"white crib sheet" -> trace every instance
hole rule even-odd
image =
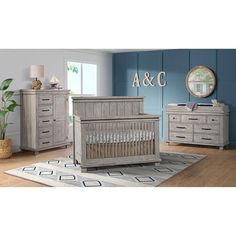
[[[86,136],[86,142],[87,144],[106,143],[114,143],[125,142],[142,141],[146,141],[154,139],[154,131],[134,130],[130,131],[129,130],[125,131],[118,131],[115,133],[108,132],[98,133],[94,133]]]

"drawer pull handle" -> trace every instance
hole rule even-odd
[[[203,140],[213,140],[210,138],[200,138]]]
[[[181,129],[186,129],[186,127],[177,126],[176,128]]]
[[[44,120],[41,122],[46,123],[50,122],[50,120]]]
[[[45,112],[49,111],[49,109],[44,109],[41,111]]]
[[[41,133],[49,133],[51,131],[47,130],[49,131],[44,131]]]
[[[185,136],[176,136],[176,138],[185,138]]]
[[[198,118],[189,118],[189,120],[198,120]]]
[[[46,142],[42,142],[42,144],[49,144],[51,142],[48,141]]]
[[[49,101],[51,99],[42,99],[42,101]]]
[[[202,130],[211,130],[211,128],[202,128]]]

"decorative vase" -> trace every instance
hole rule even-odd
[[[8,139],[2,140],[0,140],[0,159],[8,158],[12,156],[12,140],[7,138]]]

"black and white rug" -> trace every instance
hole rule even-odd
[[[59,187],[141,187],[152,186],[154,187],[159,185],[164,181],[175,175],[181,171],[199,161],[205,157],[205,155],[174,153],[165,153],[161,153],[162,162],[157,166],[150,164],[142,164],[118,166],[104,168],[96,168],[86,173],[81,173],[80,166],[78,165],[74,165],[71,157],[62,157],[44,162],[18,168],[6,171],[5,173],[50,186]]]

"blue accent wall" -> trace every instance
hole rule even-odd
[[[118,53],[113,54],[113,95],[118,96],[136,96],[140,95],[145,97],[145,102],[144,106],[145,112],[161,115],[162,118],[160,124],[160,134],[163,139],[164,135],[164,128],[165,123],[164,110],[165,105],[169,103],[188,102],[209,102],[214,98],[215,98],[230,106],[230,145],[236,146],[236,62],[236,50],[232,49],[184,49],[180,50],[163,50],[144,52]],[[216,76],[217,80],[217,86],[213,94],[206,98],[199,99],[190,95],[185,86],[185,78],[189,70],[193,67],[199,65],[207,66],[212,69]],[[137,72],[142,83],[145,72],[150,72],[151,76],[155,76],[162,70],[166,72],[165,80],[167,81],[167,86],[163,87],[156,86],[156,80],[154,80],[155,87],[144,87],[142,84],[140,88],[133,88],[132,84],[135,72]]]

